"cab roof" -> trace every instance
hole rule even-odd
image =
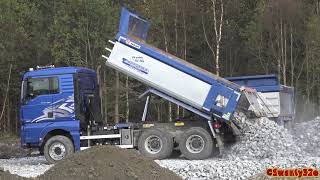
[[[68,74],[83,73],[96,75],[95,71],[92,70],[92,69],[81,67],[59,67],[57,68],[51,68],[35,70],[26,72],[23,76],[23,80],[24,79],[28,77],[43,76],[57,75]]]

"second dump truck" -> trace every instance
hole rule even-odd
[[[257,94],[254,90],[243,87],[210,73],[183,60],[162,51],[145,43],[149,26],[149,22],[124,8],[122,8],[119,30],[115,42],[110,41],[112,48],[105,48],[110,52],[109,56],[102,56],[107,59],[106,65],[126,74],[130,77],[136,79],[150,87],[141,97],[146,99],[144,110],[141,114],[141,122],[135,123],[125,123],[106,125],[102,120],[100,109],[99,87],[97,80],[96,72],[87,68],[75,67],[49,68],[30,70],[23,75],[22,81],[21,104],[21,142],[23,147],[38,148],[45,156],[48,161],[53,163],[62,159],[73,152],[88,148],[94,145],[114,145],[124,148],[137,148],[144,156],[154,159],[162,159],[170,156],[174,148],[179,149],[186,159],[205,159],[212,155],[218,145],[221,154],[223,150],[223,137],[227,135],[233,135],[238,133],[238,121],[242,114],[247,114],[250,105],[253,114],[260,117],[265,114],[257,100]],[[150,96],[157,96],[180,106],[194,114],[196,118],[191,119],[185,118],[171,122],[163,123],[146,120]]]

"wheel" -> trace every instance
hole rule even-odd
[[[74,153],[74,147],[72,142],[68,137],[60,135],[58,135],[50,138],[45,142],[44,149],[44,155],[46,159],[49,163],[54,163],[63,159],[67,156]]]
[[[163,159],[168,157],[171,155],[173,148],[173,138],[167,133],[158,129],[151,129],[144,131],[139,138],[138,145],[139,152],[146,157],[152,159]]]
[[[182,134],[179,146],[179,148],[182,154],[188,159],[193,160],[197,160],[209,158],[211,156],[213,149],[213,140],[210,134],[204,129],[199,127],[195,127],[188,130],[184,133]]]

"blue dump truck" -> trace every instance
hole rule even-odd
[[[100,109],[99,87],[96,72],[87,68],[77,67],[46,68],[30,70],[23,75],[22,82],[20,120],[21,118],[21,143],[23,147],[38,148],[50,163],[54,163],[75,152],[96,145],[114,145],[124,148],[137,148],[143,156],[153,159],[162,159],[170,156],[174,148],[179,149],[186,159],[206,159],[215,151],[223,152],[224,140],[225,136],[233,136],[239,133],[239,119],[245,114],[250,112],[256,116],[266,116],[267,112],[259,104],[259,95],[256,91],[237,84],[212,74],[181,59],[149,45],[145,42],[149,26],[149,22],[137,15],[123,8],[120,21],[120,29],[115,42],[109,41],[112,48],[106,48],[110,53],[106,58],[106,65],[142,82],[150,88],[140,96],[146,99],[144,110],[141,114],[141,122],[133,123],[123,123],[107,125],[102,120]],[[162,123],[153,121],[147,121],[148,107],[151,96],[159,97],[184,108],[195,116],[191,118],[182,118],[173,122]]]

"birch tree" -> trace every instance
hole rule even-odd
[[[218,1],[221,3],[217,3],[217,0],[211,0],[212,6],[212,13],[214,22],[213,25],[214,35],[215,33],[214,40],[214,44],[208,37],[207,32],[204,20],[204,18],[202,15],[202,26],[205,39],[206,42],[214,58],[215,67],[215,71],[216,75],[220,76],[220,60],[219,62],[220,54],[220,48],[222,36],[222,32],[224,13],[224,7],[223,0]],[[219,9],[218,11],[216,10]]]

